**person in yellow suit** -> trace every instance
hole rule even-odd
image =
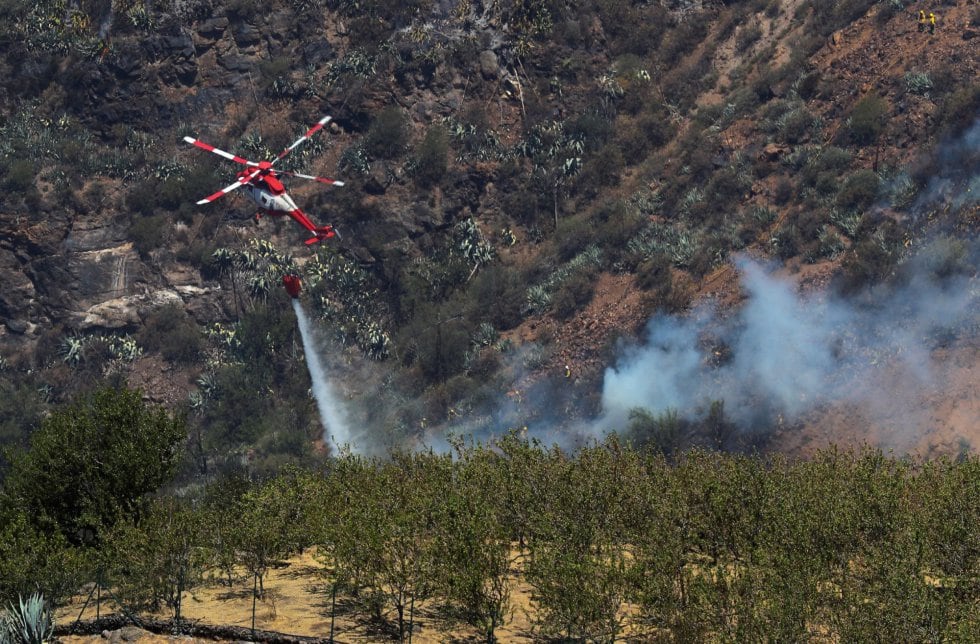
[[[927,23],[927,18],[926,14],[924,10],[919,10],[918,25],[918,30],[920,33],[924,31]]]
[[[930,35],[934,34],[936,25],[936,17],[934,13],[930,11],[929,16],[929,31]]]

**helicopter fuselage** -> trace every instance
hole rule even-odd
[[[285,214],[298,210],[297,206],[290,196],[284,192],[280,194],[275,194],[261,186],[254,183],[248,183],[244,187],[247,191],[251,199],[257,203],[262,209],[272,214]]]

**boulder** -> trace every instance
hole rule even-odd
[[[491,50],[484,50],[479,55],[479,68],[482,76],[487,80],[491,80],[497,78],[499,71],[499,63],[496,54]]]
[[[32,333],[37,326],[27,320],[17,319],[4,319],[4,324],[9,331],[16,334],[21,335]]]
[[[77,325],[79,329],[84,330],[95,328],[112,329],[119,329],[138,325],[141,320],[138,311],[137,296],[113,299],[97,304],[85,311],[81,320]]]
[[[326,39],[321,37],[310,41],[303,46],[302,53],[304,60],[307,64],[321,64],[334,58],[335,54],[333,48]]]
[[[236,44],[243,48],[256,46],[262,41],[262,32],[255,26],[247,23],[243,23],[235,28],[233,32],[233,36]]]
[[[774,162],[778,160],[783,155],[790,151],[790,147],[774,143],[768,143],[763,149],[760,158],[761,158],[767,161]]]
[[[114,329],[119,329],[140,324],[142,320],[160,308],[173,305],[183,307],[183,301],[177,291],[167,290],[159,290],[146,295],[140,295],[128,296],[107,300],[89,307],[75,324],[79,330],[86,330],[95,328]]]
[[[163,43],[168,55],[187,58],[192,58],[196,55],[192,39],[189,33],[180,32],[176,34],[164,37]]]
[[[217,16],[201,21],[197,26],[197,33],[205,37],[213,39],[219,38],[227,28],[229,24],[229,19],[225,16]]]
[[[218,64],[225,69],[229,71],[242,73],[250,71],[253,66],[251,61],[247,57],[243,56],[236,52],[229,52],[226,54],[218,56]]]

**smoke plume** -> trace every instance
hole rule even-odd
[[[842,403],[859,406],[868,419],[888,419],[897,445],[926,420],[910,394],[939,385],[943,366],[933,360],[931,349],[978,323],[975,248],[943,238],[907,264],[909,277],[901,285],[851,298],[799,293],[792,282],[774,276],[761,264],[744,258],[737,263],[746,300],[738,312],[727,318],[708,304],[687,316],[657,316],[648,323],[643,345],[624,348],[616,364],[605,371],[602,396],[602,414],[595,429],[614,430],[626,427],[631,409],[643,408],[657,414],[671,410],[693,419],[715,401],[724,401],[726,414],[746,432],[761,428],[777,418],[791,422],[824,405]],[[960,270],[945,276],[951,254],[961,260]],[[972,252],[972,269],[963,254]]]

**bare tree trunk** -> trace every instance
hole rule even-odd
[[[254,573],[253,578],[253,592],[252,605],[251,624],[251,628],[254,636],[255,626],[256,606],[258,575]]]
[[[557,231],[558,221],[558,202],[559,188],[559,184],[556,182],[554,186],[553,196],[554,216],[554,222],[555,228]]]

